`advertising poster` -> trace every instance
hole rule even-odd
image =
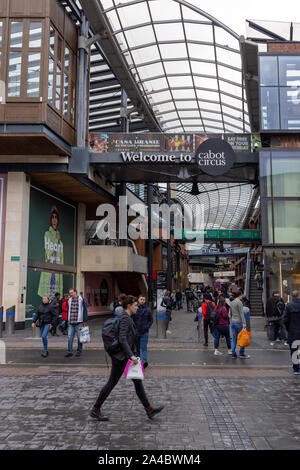
[[[29,312],[35,309],[41,304],[43,295],[48,295],[53,298],[56,293],[60,293],[61,297],[67,292],[74,282],[74,274],[65,274],[56,270],[52,272],[50,270],[52,264],[59,265],[76,266],[76,207],[50,195],[44,191],[31,186],[30,199],[29,233],[28,242],[28,260],[29,267],[26,294],[27,302],[26,309],[29,316]],[[35,266],[34,270],[30,269],[31,263]]]
[[[197,150],[202,143],[209,139],[217,139],[215,138],[223,139],[224,135],[222,134],[206,134],[202,133],[204,134],[199,134],[195,135],[195,151],[197,151]]]
[[[168,134],[166,135],[165,146],[165,151],[172,153],[175,152],[183,152],[187,153],[195,151],[194,150],[194,138],[193,134]]]
[[[152,152],[161,151],[164,145],[164,135],[159,133],[155,134],[109,134],[109,140],[108,151],[111,152],[133,151],[140,152]]]
[[[231,146],[235,152],[251,152],[251,135],[249,134],[225,134],[224,138]]]
[[[108,142],[109,138],[108,134],[92,133],[91,133],[89,137],[90,137],[90,150],[95,152],[98,153],[104,153],[108,151]]]

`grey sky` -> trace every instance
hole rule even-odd
[[[209,2],[202,0],[188,0],[192,3],[207,12],[239,34],[246,35],[245,24],[246,19],[296,22],[300,22],[300,15],[299,0],[285,0],[283,3],[282,0],[253,0],[249,1],[241,0],[209,0]]]

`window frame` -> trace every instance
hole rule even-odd
[[[44,77],[43,45],[45,42],[45,18],[9,18],[8,21],[6,35],[7,40],[6,49],[7,62],[6,67],[6,81],[7,85],[6,90],[6,102],[40,102],[44,100],[43,95],[43,75]],[[21,65],[20,88],[20,95],[16,97],[12,97],[8,96],[9,71],[10,55],[13,52],[21,53]],[[29,54],[38,52],[40,55],[40,65],[39,88],[39,97],[34,97],[28,96],[28,72]],[[11,40],[11,24],[15,22],[19,22],[23,23],[23,28],[22,47],[11,47],[10,38]],[[30,29],[30,23],[41,23],[42,28],[41,39],[41,43],[40,47],[29,47]]]

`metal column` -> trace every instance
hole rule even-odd
[[[88,52],[83,48],[78,49],[78,58],[77,81],[77,89],[76,112],[76,124],[77,136],[76,141],[77,147],[85,147],[87,124],[87,105],[88,101],[87,92]],[[88,38],[89,24],[84,14],[82,14],[82,20],[80,28],[80,36]]]
[[[167,289],[171,291],[172,287],[172,270],[171,249],[171,241],[170,237],[171,225],[171,216],[169,222],[170,224],[167,242]],[[167,204],[170,208],[171,204],[171,194],[170,183],[167,183]]]
[[[148,284],[148,300],[149,304],[153,304],[153,248],[152,229],[151,231],[152,225],[152,215],[151,206],[153,202],[153,184],[149,183],[147,186],[147,193],[148,215],[148,273],[149,277]]]

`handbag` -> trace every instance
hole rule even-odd
[[[246,347],[250,346],[250,344],[251,332],[245,331],[247,330],[243,330],[239,333],[238,338],[238,346],[241,347]]]
[[[89,327],[87,326],[85,327],[80,328],[80,343],[86,343],[90,342],[90,338]]]
[[[124,373],[126,377],[126,379],[132,379],[143,380],[144,378],[144,369],[142,361],[138,358],[139,361],[138,364],[135,364],[130,360],[129,359],[124,370]]]
[[[42,323],[40,319],[38,318],[35,323],[36,328],[37,327],[41,327],[42,325]]]

